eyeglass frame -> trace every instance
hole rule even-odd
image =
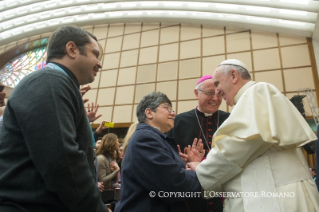
[[[175,113],[175,111],[173,109],[169,110],[169,108],[165,106],[166,107],[161,107],[164,108],[169,112],[169,114]]]
[[[213,92],[205,91],[200,89],[196,89],[199,91],[203,93],[208,96],[212,97],[215,96],[216,93],[219,98],[218,92],[217,94],[215,91]]]

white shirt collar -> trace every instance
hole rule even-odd
[[[212,116],[214,114],[204,113],[201,111],[200,111],[198,106],[195,108],[200,112],[204,114],[206,118],[207,117]]]

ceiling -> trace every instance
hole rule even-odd
[[[228,0],[218,1],[214,0],[192,1],[142,1],[124,0],[120,1],[102,0],[53,0],[49,1],[41,0],[6,0],[0,2],[0,46],[31,36],[53,31],[60,25],[69,25],[71,24],[80,26],[100,24],[117,23],[142,22],[166,22],[211,25],[217,25],[247,29],[259,30],[289,34],[308,37],[319,38],[319,26],[316,26],[319,7],[319,1],[297,0]]]

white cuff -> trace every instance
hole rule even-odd
[[[197,176],[201,185],[204,189],[205,190],[215,191],[216,190],[220,190],[221,185],[229,180],[243,170],[243,169],[236,164],[227,159],[220,151],[217,145],[215,145],[215,147],[211,149],[207,156],[206,160],[203,161],[197,166],[196,171]]]

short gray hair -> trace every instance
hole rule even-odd
[[[139,103],[136,110],[136,113],[138,120],[140,123],[145,122],[146,119],[145,110],[148,108],[155,112],[156,112],[156,108],[161,104],[164,103],[168,103],[171,107],[172,105],[172,104],[168,97],[163,93],[159,92],[152,92],[142,98],[142,99]]]
[[[205,83],[205,80],[201,82],[195,86],[196,91],[197,90],[200,89],[201,91],[203,84],[204,81]]]
[[[238,71],[239,75],[244,79],[246,80],[251,79],[250,73],[244,68],[238,65],[223,65],[222,63],[219,67],[219,70],[225,74],[228,74],[231,70],[235,70]]]

